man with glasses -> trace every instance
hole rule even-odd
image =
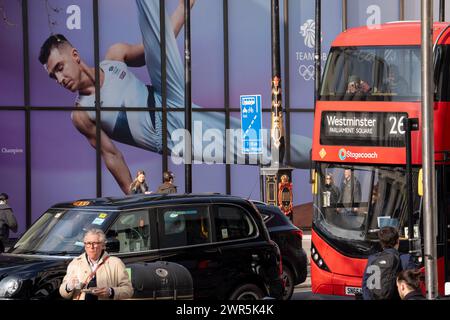
[[[85,252],[73,260],[68,266],[66,275],[59,289],[61,296],[66,299],[85,300],[126,299],[132,297],[134,291],[124,264],[118,257],[109,256],[105,249],[106,237],[102,230],[98,229],[91,229],[85,233],[84,240]]]

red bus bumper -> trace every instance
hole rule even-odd
[[[362,281],[362,277],[355,277],[336,274],[320,269],[314,261],[311,261],[311,276],[312,292],[315,294],[338,295],[343,296],[354,296],[356,290],[360,290]]]
[[[315,294],[323,294],[349,296],[354,296],[356,292],[360,292],[362,284],[362,276],[368,259],[359,259],[346,256],[337,251],[331,247],[313,230],[312,233],[312,244],[320,258],[327,267],[320,268],[311,256],[311,278],[312,292]]]

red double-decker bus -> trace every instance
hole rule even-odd
[[[315,113],[312,156],[315,164],[314,195],[314,209],[311,252],[311,277],[313,293],[340,295],[353,295],[361,290],[362,277],[369,255],[379,250],[377,232],[384,224],[398,227],[400,235],[400,251],[409,252],[408,226],[412,226],[418,262],[423,254],[422,228],[423,218],[421,184],[422,147],[421,134],[421,35],[420,22],[395,22],[377,26],[353,28],[341,33],[332,44],[324,73]],[[434,133],[438,208],[437,240],[439,293],[444,295],[444,285],[450,278],[449,257],[450,167],[450,29],[447,23],[435,23],[433,27],[435,91],[434,96]],[[408,198],[406,169],[405,118],[418,118],[419,130],[411,132],[412,188],[412,210],[408,210]]]

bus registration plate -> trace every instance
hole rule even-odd
[[[353,296],[358,293],[358,294],[362,294],[362,288],[358,287],[345,287],[345,295],[349,295]]]

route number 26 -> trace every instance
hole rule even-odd
[[[391,126],[389,134],[395,135],[402,134],[402,135],[406,133],[405,132],[403,122],[405,116],[401,116],[398,120],[396,116],[390,116],[389,119]]]

